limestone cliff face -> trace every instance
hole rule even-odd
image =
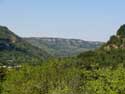
[[[118,30],[116,35],[111,36],[109,41],[105,44],[104,49],[108,50],[113,49],[117,49],[122,48],[120,49],[125,49],[125,25],[122,25]]]

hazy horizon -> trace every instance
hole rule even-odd
[[[125,8],[124,3],[125,5],[125,1],[121,0],[117,1],[111,0],[107,0],[103,1],[97,0],[92,1],[88,0],[65,0],[61,1],[57,0],[45,0],[47,1],[39,0],[23,0],[19,1],[15,0],[0,0],[0,9],[1,13],[0,20],[0,25],[9,27],[10,29],[11,30],[17,34],[22,37],[48,37],[61,38],[76,39],[80,39],[88,41],[107,41],[111,35],[115,34],[117,30],[120,26],[121,25],[125,23],[125,13],[123,13]]]

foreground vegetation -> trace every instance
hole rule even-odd
[[[13,69],[9,69],[9,70],[5,72],[6,74],[2,81],[3,81],[1,85],[2,90],[1,94],[124,94],[125,92],[125,69],[123,64],[119,64],[116,66],[101,67],[97,64],[94,64],[86,65],[81,61],[77,62],[75,57],[74,59],[67,59],[63,60],[59,59],[51,60],[40,65],[32,66],[34,65],[22,65],[22,68],[18,69],[18,68]]]

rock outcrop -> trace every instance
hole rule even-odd
[[[118,30],[116,35],[111,36],[109,41],[105,44],[104,49],[106,50],[117,49],[121,48],[119,49],[125,49],[125,24],[121,26]]]

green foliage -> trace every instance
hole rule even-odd
[[[117,32],[117,35],[125,37],[125,25],[122,25]]]
[[[91,65],[92,68],[91,69],[81,68],[81,65],[76,64],[76,60],[74,59],[67,59],[63,60],[55,59],[57,60],[52,60],[48,61],[41,65],[34,66],[30,65],[23,65],[21,69],[13,69],[9,70],[8,75],[7,73],[6,79],[2,86],[3,86],[3,89],[2,94],[124,94],[125,92],[125,69],[123,65],[124,64],[120,64],[115,67],[115,70],[112,66],[100,68],[96,68],[100,66],[98,65]]]
[[[110,41],[109,40],[108,44],[118,44],[120,42],[118,38],[115,36],[111,36]]]
[[[80,83],[80,78],[79,71],[75,68],[72,66],[70,69],[69,66],[71,65],[67,63],[71,61],[70,60],[66,60],[65,62],[61,60],[54,60],[52,61],[47,61],[50,63],[46,63],[40,66],[32,67],[34,66],[23,66],[19,71],[15,70],[11,70],[8,75],[5,82],[4,81],[3,87],[5,87],[4,91],[4,94],[48,94],[53,94],[57,93],[62,94],[68,94],[72,92],[76,92],[79,91],[79,87],[78,86]],[[74,90],[77,89],[78,87],[78,90]]]
[[[121,63],[125,64],[125,58],[124,60],[125,54],[125,49],[113,49],[109,51],[101,50],[94,51],[92,52],[82,53],[77,57],[82,60],[81,64],[85,63],[86,64],[91,64],[89,63],[95,64],[99,64],[101,66],[107,66],[112,65],[113,66],[117,66],[117,64]]]
[[[5,80],[6,73],[6,69],[2,68],[0,68],[0,94],[1,94],[3,89],[2,85],[4,80]]]
[[[95,51],[91,51],[84,53],[80,54],[76,59],[76,57],[72,58],[67,58],[51,59],[47,61],[42,63],[43,64],[32,66],[34,65],[24,65],[19,69],[12,69],[8,70],[8,74],[6,75],[6,79],[2,84],[2,94],[124,94],[125,92],[125,70],[124,66],[125,61],[124,56],[125,58],[125,51],[122,49],[114,49],[116,50],[106,51],[99,50]]]
[[[125,93],[124,89],[125,91],[125,87],[124,83],[125,85],[125,79],[124,81],[125,77],[125,70],[123,66],[119,65],[114,71],[113,69],[108,67],[108,68],[101,69],[94,71],[93,76],[95,76],[96,79],[89,79],[87,82],[86,88],[89,93],[87,94],[108,94],[106,93],[111,94],[123,94]]]

